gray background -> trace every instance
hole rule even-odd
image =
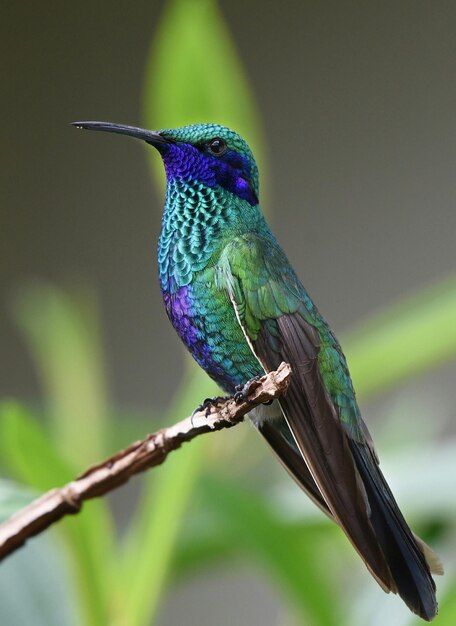
[[[349,328],[369,313],[403,295],[455,271],[455,213],[456,3],[436,1],[380,2],[223,2],[222,8],[263,112],[270,165],[269,202],[274,209],[273,228],[315,300],[337,334]],[[181,367],[180,347],[161,307],[155,256],[163,197],[151,180],[143,150],[135,142],[106,137],[87,137],[67,126],[74,119],[103,119],[141,125],[141,84],[148,45],[163,3],[141,0],[134,3],[88,2],[35,3],[30,1],[3,7],[0,29],[2,79],[0,168],[1,174],[0,243],[1,318],[0,394],[39,400],[39,385],[29,357],[11,319],[9,304],[14,286],[33,275],[63,285],[75,279],[94,286],[100,297],[112,395],[117,406],[147,409],[151,404],[165,406]],[[442,398],[451,398],[454,373],[449,368],[430,379],[433,384],[442,385]],[[249,623],[247,598],[265,601],[270,595],[268,588],[247,588],[245,623]],[[228,576],[224,581],[242,604],[243,585]],[[214,89],[224,89],[223,77],[214,76]],[[191,595],[191,585],[180,598],[184,606]],[[274,619],[275,603],[265,610]]]
[[[369,312],[455,269],[454,235],[456,230],[454,165],[456,161],[455,113],[456,5],[451,2],[414,2],[288,2],[263,2],[259,20],[259,2],[231,2],[221,4],[263,111],[270,162],[269,200],[274,209],[273,227],[309,290],[337,333],[349,327]],[[161,2],[135,2],[134,11],[125,3],[91,3],[11,3],[0,25],[2,75],[0,171],[2,175],[0,225],[1,326],[0,393],[36,397],[40,391],[30,362],[12,323],[8,307],[10,291],[20,280],[35,275],[62,284],[75,277],[95,286],[101,298],[113,396],[121,405],[146,407],[153,403],[166,404],[167,392],[174,385],[167,373],[180,367],[179,345],[162,310],[156,276],[155,252],[163,198],[150,179],[143,149],[134,142],[107,137],[84,137],[67,124],[73,119],[105,119],[140,125],[141,83],[148,44],[161,10]],[[214,89],[224,89],[222,78],[214,75]]]

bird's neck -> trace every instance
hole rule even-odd
[[[263,220],[258,207],[253,207],[245,201],[219,186],[213,187],[176,178],[168,182],[158,250],[158,259],[161,287],[163,292],[173,292],[191,282],[194,272],[204,269],[221,251],[229,240],[245,232],[255,230],[257,221]]]

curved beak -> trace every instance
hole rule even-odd
[[[78,121],[70,123],[76,127],[82,129],[108,132],[130,136],[144,141],[157,148],[164,144],[172,143],[156,131],[151,131],[137,127],[106,122],[96,121]]]

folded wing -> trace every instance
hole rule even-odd
[[[227,289],[239,322],[255,356],[267,372],[275,369],[284,360],[292,367],[292,380],[286,396],[280,399],[280,406],[306,467],[300,464],[296,454],[290,456],[281,434],[274,433],[274,424],[259,426],[284,464],[322,509],[327,509],[343,530],[383,589],[399,593],[411,610],[427,620],[433,619],[437,611],[434,583],[422,549],[407,525],[381,472],[366,428],[360,417],[344,356],[336,340],[295,275],[284,254],[274,241],[262,239],[256,235],[245,235],[237,239],[225,250],[220,263],[220,282]]]

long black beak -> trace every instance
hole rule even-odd
[[[152,145],[157,148],[164,144],[170,143],[167,139],[162,136],[159,132],[151,131],[137,127],[106,122],[96,121],[79,121],[70,123],[77,128],[98,131],[102,131],[126,135],[135,138],[140,139]]]

